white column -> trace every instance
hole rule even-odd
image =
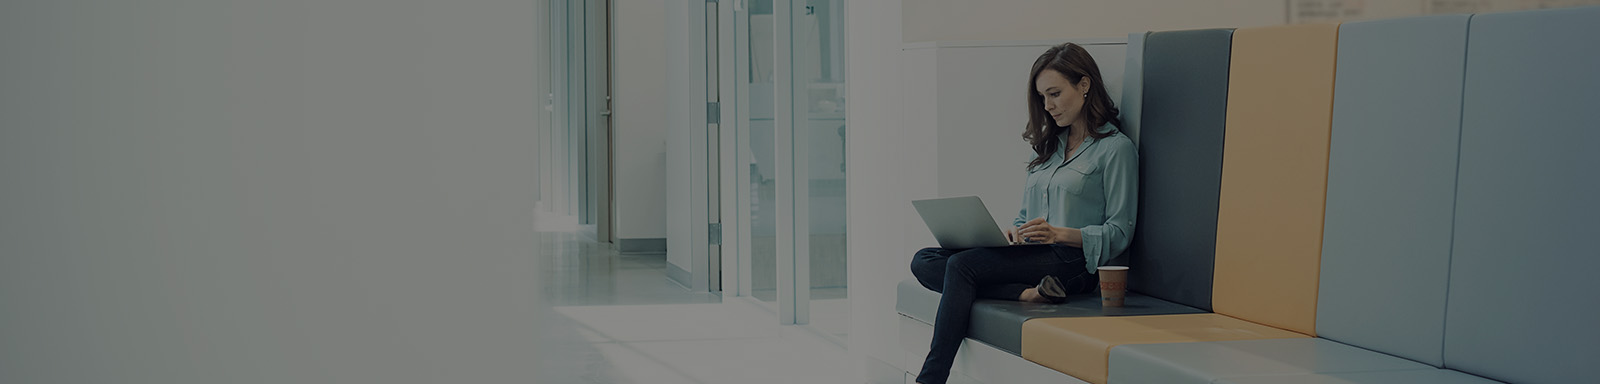
[[[780,323],[785,325],[802,323],[803,319],[797,311],[796,273],[795,203],[794,146],[795,138],[793,126],[794,117],[792,92],[793,76],[791,31],[794,2],[790,0],[773,0],[774,52],[774,153],[775,175],[776,225],[777,287]]]

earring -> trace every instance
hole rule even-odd
[[[1087,98],[1087,95],[1089,94],[1085,93],[1083,95],[1084,98]]]

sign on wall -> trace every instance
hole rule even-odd
[[[1362,19],[1367,13],[1366,0],[1290,0],[1288,8],[1288,24],[1331,22],[1353,19]]]

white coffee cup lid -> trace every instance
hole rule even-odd
[[[1118,271],[1123,270],[1127,270],[1130,268],[1126,266],[1102,266],[1097,268],[1099,270]]]

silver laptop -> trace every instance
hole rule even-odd
[[[911,202],[942,248],[957,249],[984,247],[1002,247],[1012,245],[1023,245],[1008,242],[1003,232],[979,198],[975,196],[917,200]]]

